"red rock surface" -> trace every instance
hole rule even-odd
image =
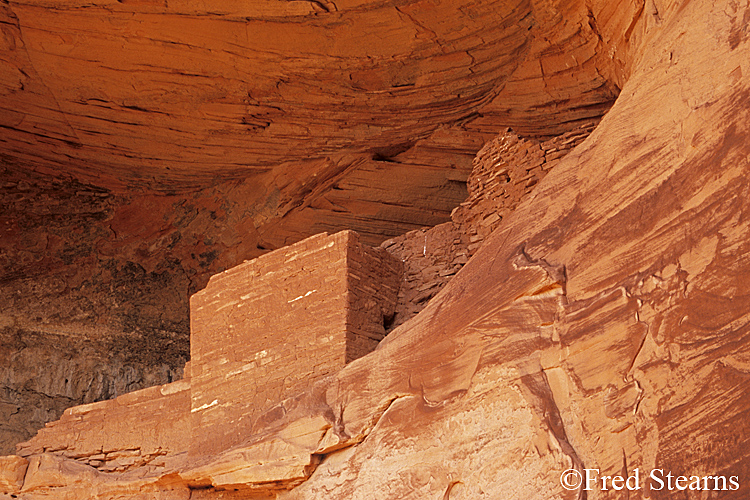
[[[59,421],[50,423],[33,439],[18,446],[18,454],[31,459],[30,479],[15,471],[28,462],[20,457],[4,457],[8,478],[1,491],[13,493],[23,485],[25,493],[77,494],[79,485],[50,484],[46,469],[66,469],[65,459],[75,460],[72,471],[84,471],[80,463],[97,470],[86,473],[96,483],[100,472],[146,477],[160,485],[153,472],[163,476],[167,470],[182,474],[188,484],[177,482],[182,489],[222,485],[225,489],[244,478],[253,477],[253,467],[232,458],[231,450],[264,425],[268,417],[262,412],[312,387],[315,382],[330,377],[347,364],[374,350],[384,336],[383,319],[393,315],[402,269],[400,262],[381,249],[361,246],[356,233],[347,230],[331,236],[320,234],[244,263],[213,277],[206,289],[192,296],[191,331],[192,356],[185,380],[137,391],[109,400],[67,409]],[[265,451],[266,460],[275,453],[281,455],[277,469],[295,469],[282,479],[287,486],[305,480],[318,461],[304,454],[290,462],[286,454],[312,440],[322,439],[332,448],[343,438],[326,417],[312,420],[326,427],[303,438],[291,433],[291,440],[271,444]],[[270,476],[262,462],[255,475]],[[125,489],[143,486],[129,484]],[[270,481],[278,481],[271,472]]]
[[[155,185],[153,179],[172,185],[199,185],[218,176],[238,179],[275,170],[270,180],[304,167],[305,177],[322,172],[330,162],[343,169],[355,159],[370,156],[391,158],[412,150],[416,164],[421,164],[418,144],[443,127],[457,127],[457,131],[493,133],[509,112],[502,96],[516,90],[520,97],[513,108],[516,113],[532,107],[547,116],[515,118],[519,127],[549,134],[562,128],[559,124],[600,115],[615,95],[597,67],[607,63],[596,51],[601,41],[583,9],[564,18],[544,5],[535,6],[519,1],[462,3],[409,1],[400,3],[361,0],[332,2],[326,11],[318,3],[263,1],[215,6],[202,2],[163,3],[102,1],[53,3],[42,0],[14,0],[3,5],[4,39],[3,101],[6,151],[14,159],[54,171],[63,166],[65,171],[119,185]],[[555,94],[542,89],[548,81]]]
[[[448,221],[452,210],[466,197],[465,183],[476,151],[506,125],[525,135],[554,136],[602,115],[614,101],[626,67],[621,50],[606,52],[619,35],[604,40],[582,4],[554,6],[524,2],[376,1],[307,2],[303,1],[195,2],[16,0],[0,3],[0,343],[0,366],[8,367],[0,380],[0,448],[6,452],[68,406],[114,397],[132,390],[177,379],[188,356],[188,296],[204,287],[210,275],[321,231],[356,230],[367,244]],[[31,364],[66,366],[53,382],[27,368]]]
[[[320,234],[242,264],[213,277],[205,289],[191,297],[191,357],[190,366],[191,402],[191,425],[195,430],[190,447],[191,453],[201,455],[222,452],[252,431],[254,420],[264,409],[307,389],[316,381],[334,373],[350,362],[374,350],[385,335],[384,319],[393,316],[402,270],[401,263],[384,251],[360,245],[356,232],[344,231],[334,235]]]
[[[746,498],[750,487],[748,409],[749,259],[748,189],[750,104],[748,27],[750,4],[696,0],[569,4],[533,3],[528,48],[535,58],[522,59],[491,102],[497,111],[486,119],[529,120],[550,134],[563,123],[552,104],[540,107],[535,99],[576,87],[576,75],[596,73],[622,89],[614,106],[588,138],[566,155],[502,221],[466,264],[420,313],[393,331],[375,351],[259,417],[262,424],[240,444],[204,462],[118,473],[101,472],[74,460],[48,454],[32,455],[19,498],[115,498],[119,497],[188,498],[275,497],[281,499],[332,498],[620,498],[623,492],[564,490],[559,480],[563,470],[593,468],[608,476],[658,469],[678,475],[736,477],[740,489],[695,493],[694,497]],[[691,498],[692,492],[650,491],[628,492],[630,498]],[[567,59],[589,61],[566,73]],[[546,76],[556,67],[567,79]],[[576,50],[592,52],[593,58],[578,57]],[[587,101],[579,95],[568,97],[579,104]],[[455,11],[443,26],[454,26]],[[235,494],[220,489],[248,488]],[[335,428],[337,440],[325,438]]]
[[[187,452],[191,434],[190,410],[191,404],[190,384],[187,379],[173,383],[132,392],[113,399],[74,407],[67,409],[59,420],[47,424],[32,441],[19,445],[18,453],[27,457],[45,454],[70,459],[106,473],[120,473],[144,467],[164,467],[177,455]]]
[[[28,465],[28,461],[18,456],[7,456],[0,458],[0,489],[3,493],[14,494],[19,492],[23,485]]]
[[[485,240],[534,188],[539,181],[571,150],[588,136],[596,124],[587,124],[578,129],[545,141],[521,139],[514,133],[507,131],[487,143],[479,152],[473,162],[473,169],[468,181],[469,197],[451,212],[452,221],[430,228],[423,228],[383,242],[382,247],[405,262],[405,274],[399,293],[395,316],[389,326],[395,328],[419,313],[427,304],[469,260]]]

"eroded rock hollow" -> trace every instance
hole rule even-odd
[[[0,3],[0,124],[2,271],[0,278],[0,476],[0,498],[348,498],[745,498],[750,490],[748,428],[750,276],[750,139],[750,3],[741,1],[473,1],[195,2],[6,0]]]

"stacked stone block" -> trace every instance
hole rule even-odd
[[[31,441],[18,445],[18,454],[25,457],[43,453],[53,453],[77,460],[104,472],[124,471],[145,465],[164,466],[168,458],[187,451],[190,437],[190,384],[187,379],[173,383],[132,392],[110,400],[87,404],[66,409],[60,420],[48,423]]]
[[[467,185],[469,193],[468,199],[455,208],[451,215],[452,221],[430,228],[423,228],[383,242],[382,247],[405,263],[405,275],[400,290],[394,320],[389,327],[395,328],[419,313],[427,304],[452,278],[481,246],[485,240],[518,205],[529,196],[537,184],[575,147],[586,139],[599,121],[584,124],[580,128],[542,142],[534,139],[523,139],[507,129],[489,142],[477,153]]]
[[[403,273],[403,264],[381,248],[373,248],[359,244],[356,233],[350,233],[347,243],[347,292],[346,343],[345,362],[348,363],[373,351],[386,334],[385,325],[393,319],[400,283]]]
[[[215,452],[231,446],[250,433],[253,420],[262,411],[290,396],[304,390],[312,383],[342,368],[346,363],[371,351],[384,335],[384,316],[392,315],[401,276],[401,263],[381,249],[366,249],[360,245],[356,233],[346,231],[330,236],[324,233],[270,253],[212,277],[207,288],[191,297],[191,382],[192,386],[191,417],[194,430],[191,449],[193,453]]]
[[[191,298],[191,360],[185,368],[185,380],[123,395],[115,399],[69,408],[60,420],[48,424],[35,438],[18,446],[19,456],[49,453],[65,456],[107,472],[125,471],[145,465],[165,467],[185,454],[217,454],[251,435],[253,420],[262,412],[374,349],[385,334],[383,322],[393,315],[403,270],[402,263],[383,250],[362,246],[355,232],[345,231],[334,235],[320,234],[245,263],[213,277],[206,288]]]

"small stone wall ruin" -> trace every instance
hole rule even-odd
[[[252,432],[253,421],[260,413],[373,350],[385,335],[384,324],[394,313],[403,264],[382,249],[360,245],[357,233],[345,231],[332,235],[320,234],[267,254],[212,277],[207,287],[191,298],[191,360],[186,367],[184,380],[123,395],[115,399],[69,408],[58,421],[51,422],[32,439],[17,448],[22,457],[45,453],[63,455],[106,472],[125,471],[145,465],[166,466],[180,455],[215,453],[230,447]]]
[[[304,391],[314,382],[373,350],[385,335],[384,320],[393,315],[402,272],[401,263],[385,251],[360,245],[357,234],[349,230],[331,236],[320,234],[270,253],[214,276],[206,288],[191,298],[191,416],[193,429],[201,429],[192,438],[193,450],[202,452],[226,449],[251,431],[250,426],[259,412],[292,395]]]

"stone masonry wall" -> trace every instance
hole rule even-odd
[[[65,410],[60,420],[48,423],[33,439],[18,446],[18,454],[24,457],[44,453],[56,454],[82,462],[104,472],[124,471],[145,465],[164,466],[169,459],[180,453],[186,452],[190,434],[189,420],[190,384],[186,379],[173,383],[132,392],[110,400],[73,407]]]
[[[599,120],[591,120],[577,129],[544,141],[522,138],[507,129],[483,146],[474,159],[472,172],[467,183],[469,197],[451,212],[451,222],[410,232],[384,242],[380,246],[405,263],[404,279],[401,285],[394,318],[390,325],[391,330],[418,314],[463,266],[495,228],[531,193],[538,182],[569,152],[588,137]]]
[[[306,388],[313,382],[340,369],[349,361],[372,350],[378,343],[369,341],[383,335],[383,315],[392,314],[400,276],[400,263],[381,250],[363,251],[354,232],[345,231],[331,236],[321,234],[265,255],[212,277],[206,289],[191,297],[191,361],[192,391],[191,418],[194,432],[190,450],[196,454],[210,453],[227,448],[249,434],[255,416],[268,407]],[[376,269],[385,262],[387,272],[378,276]],[[366,266],[369,255],[376,257],[378,262]],[[353,275],[349,278],[349,253],[352,257]],[[350,337],[347,331],[350,323],[356,326]],[[351,349],[347,348],[348,339],[356,345]],[[355,307],[364,300],[367,307]],[[354,289],[351,294],[347,291],[351,283]],[[378,293],[382,282],[385,292]]]
[[[27,457],[46,453],[74,460],[105,472],[121,472],[144,466],[164,470],[189,454],[218,453],[251,433],[254,416],[374,349],[385,334],[384,320],[393,315],[403,264],[382,249],[362,246],[356,233],[347,231],[330,236],[321,234],[241,265],[212,278],[207,288],[192,298],[192,360],[185,366],[185,380],[133,392],[114,399],[66,409],[60,420],[47,424],[33,439],[18,446],[18,456]]]
[[[347,306],[347,332],[345,361],[348,363],[373,351],[386,334],[385,325],[393,320],[400,282],[403,274],[403,264],[394,258],[383,249],[360,245],[357,238],[350,237],[348,241],[349,247],[347,254],[347,288],[349,296]]]

